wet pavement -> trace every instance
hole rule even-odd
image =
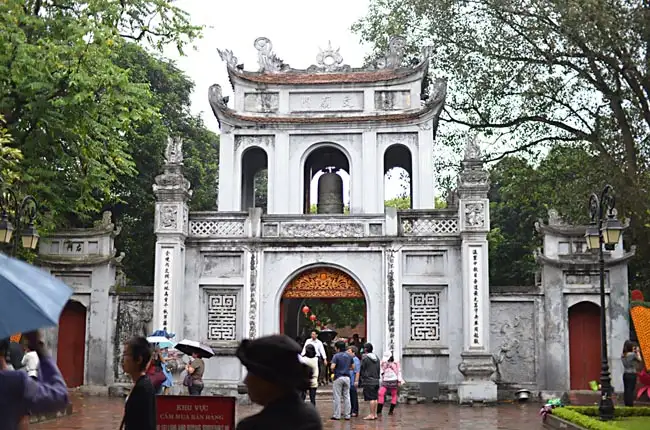
[[[365,421],[360,418],[353,418],[349,421],[334,421],[330,419],[332,411],[331,401],[325,400],[317,405],[324,424],[324,429],[331,430],[380,429],[468,429],[495,430],[542,430],[543,426],[538,412],[540,407],[534,404],[518,405],[501,405],[494,407],[462,407],[451,404],[398,405],[394,416],[387,416],[385,410],[383,417],[376,421]],[[74,411],[73,415],[39,424],[32,424],[29,428],[40,430],[50,429],[67,430],[79,429],[112,430],[119,429],[124,405],[124,399],[100,397],[75,397],[73,401]],[[258,406],[237,406],[237,421],[260,410]],[[361,416],[366,412],[363,408]]]

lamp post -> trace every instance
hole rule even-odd
[[[614,418],[614,404],[612,398],[613,389],[611,383],[611,377],[608,362],[608,355],[605,308],[605,270],[604,249],[613,250],[620,239],[623,227],[620,221],[616,218],[614,190],[610,185],[606,185],[599,196],[595,194],[590,195],[589,206],[591,222],[585,233],[587,247],[591,250],[598,250],[599,258],[600,302],[601,349],[601,373],[600,377],[601,393],[599,404],[599,413],[601,420],[610,420]]]
[[[34,223],[38,210],[38,205],[34,197],[30,195],[26,196],[19,201],[14,191],[6,187],[0,192],[0,243],[9,244],[13,241],[10,254],[15,257],[18,247],[18,241],[21,240],[23,248],[32,250],[36,249],[40,237]],[[26,224],[25,229],[21,227]],[[22,221],[27,221],[24,225]]]

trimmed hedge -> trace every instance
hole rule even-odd
[[[598,418],[599,414],[598,407],[588,406],[569,406],[552,409],[552,415],[578,425],[588,430],[620,430],[620,427],[610,422],[602,421]],[[617,407],[615,410],[615,417],[619,418],[628,417],[642,417],[646,416],[650,417],[650,407]]]

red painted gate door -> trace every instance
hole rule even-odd
[[[586,390],[590,389],[589,382],[595,380],[599,380],[600,374],[601,343],[600,324],[600,307],[590,302],[582,302],[572,306],[569,310],[569,342],[570,364],[570,389],[575,390]]]
[[[66,305],[61,315],[59,322],[57,357],[57,364],[66,382],[68,387],[78,387],[83,385],[84,380],[86,317],[86,307],[75,301],[69,301]]]

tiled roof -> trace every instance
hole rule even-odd
[[[227,116],[239,120],[249,122],[271,124],[293,123],[312,124],[335,123],[358,122],[390,122],[401,121],[419,118],[424,114],[430,110],[425,108],[409,112],[368,115],[342,116],[302,116],[298,117],[292,116],[270,116],[272,115],[260,116],[242,115],[231,110],[222,112]]]

